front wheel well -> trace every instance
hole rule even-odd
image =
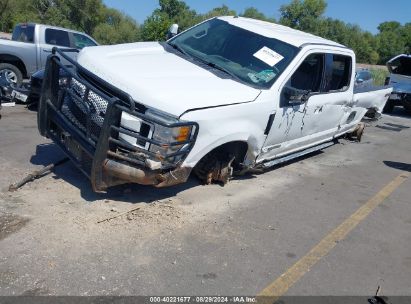
[[[194,172],[198,178],[207,184],[209,184],[214,181],[217,182],[221,182],[225,184],[231,176],[234,171],[240,171],[242,168],[242,164],[247,154],[248,146],[247,142],[239,141],[232,141],[224,144],[212,150],[208,153],[198,162],[194,168]]]
[[[27,77],[27,70],[25,65],[23,61],[19,58],[17,56],[5,54],[0,54],[0,63],[7,63],[16,66],[21,72],[23,76],[23,77]]]

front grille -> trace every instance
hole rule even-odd
[[[62,113],[83,132],[86,134],[88,129],[90,130],[90,136],[96,141],[99,137],[108,105],[108,101],[96,93],[90,90],[87,90],[87,87],[72,77],[69,87],[67,87],[62,106]]]

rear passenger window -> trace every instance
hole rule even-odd
[[[70,47],[70,41],[68,32],[62,30],[50,29],[46,29],[45,34],[45,39],[47,44],[55,45],[59,46]]]
[[[350,83],[352,62],[351,57],[342,55],[327,54],[327,60],[326,75],[323,92],[343,91],[348,89]]]
[[[14,30],[12,35],[12,39],[13,41],[17,41],[29,43],[34,43],[34,27],[35,26],[31,25],[21,24],[23,25],[16,26]]]

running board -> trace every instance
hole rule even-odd
[[[331,142],[327,142],[307,149],[276,159],[262,163],[261,166],[263,168],[269,168],[276,165],[286,162],[311,153],[324,149],[331,146],[335,144],[335,143],[336,142],[332,141]]]

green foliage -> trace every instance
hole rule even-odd
[[[236,11],[229,9],[226,5],[222,5],[224,6],[214,8],[203,16],[203,19],[208,19],[213,17],[222,16],[235,16],[237,15]]]
[[[142,37],[144,41],[153,41],[164,40],[168,29],[173,23],[171,19],[164,13],[157,11],[147,18],[143,25],[142,32]]]
[[[104,22],[99,23],[94,29],[93,33],[93,37],[102,44],[113,44],[126,43],[138,41],[141,39],[141,31],[139,25],[130,17],[125,15],[114,9],[105,9],[103,17]]]
[[[389,73],[387,69],[385,68],[371,68],[370,71],[371,72],[374,84],[375,85],[379,86],[384,85],[386,77],[390,76],[389,75]]]
[[[411,51],[411,22],[403,25],[395,21],[384,22],[379,25],[379,34],[375,35],[365,31],[356,25],[348,24],[342,21],[330,18],[325,18],[323,15],[326,8],[326,4],[325,0],[292,0],[290,4],[281,6],[280,10],[281,16],[280,23],[293,28],[307,32],[338,42],[351,48],[356,52],[358,62],[369,63],[374,64],[378,63],[383,64],[395,55]]]
[[[276,19],[267,17],[265,14],[259,11],[255,8],[254,7],[250,7],[246,9],[245,10],[240,16],[244,17],[249,18],[266,21],[271,22],[275,22],[275,20]]]
[[[281,6],[280,11],[281,16],[280,21],[281,24],[300,30],[311,32],[317,32],[321,22],[320,18],[323,14],[327,6],[325,0],[293,0],[290,4]]]

